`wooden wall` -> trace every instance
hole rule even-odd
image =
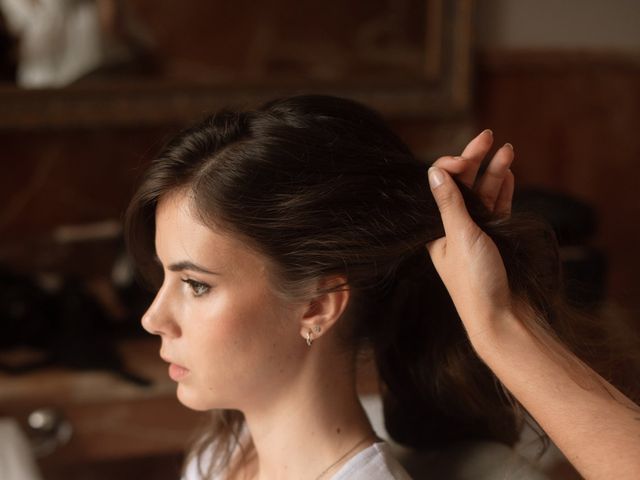
[[[573,195],[595,206],[599,221],[599,232],[593,244],[603,248],[610,263],[609,291],[613,300],[640,314],[640,134],[640,59],[630,56],[539,51],[531,52],[486,54],[478,57],[476,119],[477,129],[493,128],[498,142],[511,142],[516,148],[515,174],[518,186],[532,185],[545,187]]]

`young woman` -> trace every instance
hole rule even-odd
[[[471,142],[461,157],[443,157],[429,173],[376,113],[350,100],[308,94],[273,101],[254,111],[222,111],[178,135],[153,161],[127,212],[127,240],[137,264],[160,289],[142,320],[145,329],[162,337],[161,357],[168,362],[179,400],[189,408],[214,411],[214,423],[190,455],[186,477],[235,479],[404,479],[409,477],[373,431],[355,391],[355,364],[359,353],[373,356],[380,376],[387,430],[397,442],[416,448],[428,448],[463,439],[490,439],[512,444],[517,440],[522,421],[514,397],[533,415],[586,478],[603,478],[616,468],[616,479],[640,473],[638,406],[579,361],[560,342],[549,325],[559,326],[559,271],[554,239],[542,225],[509,216],[514,179],[508,168],[514,156],[509,144],[500,148],[472,190],[479,164],[492,145],[491,132],[485,131]],[[496,376],[510,392],[495,386]],[[446,172],[457,175],[457,185]]]

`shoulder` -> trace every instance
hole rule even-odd
[[[389,446],[386,442],[377,442],[360,452],[347,462],[332,478],[332,480],[410,480],[412,479],[393,455]]]

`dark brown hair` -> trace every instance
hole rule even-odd
[[[474,352],[450,298],[425,251],[425,243],[444,235],[439,212],[428,186],[426,168],[375,112],[354,101],[322,95],[301,95],[272,101],[258,109],[246,111],[221,111],[177,135],[153,161],[128,209],[126,220],[127,242],[137,265],[145,272],[154,268],[154,212],[160,197],[177,189],[189,189],[201,218],[237,235],[271,260],[282,291],[295,296],[309,280],[333,274],[345,274],[351,294],[347,343],[354,349],[371,349],[382,381],[386,429],[395,441],[417,448],[439,447],[458,440],[489,439],[512,445],[518,439],[521,422],[513,401]],[[503,257],[514,297],[527,300],[543,328],[559,323],[557,317],[561,305],[559,260],[555,238],[548,226],[530,219],[496,217],[488,212],[472,191],[460,185],[472,217],[496,243]],[[194,450],[215,449],[213,469],[225,468],[244,419],[238,411],[216,412],[216,425]]]

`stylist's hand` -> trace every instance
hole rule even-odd
[[[476,178],[481,164],[487,155],[493,144],[493,135],[491,130],[484,130],[468,143],[460,156],[444,156],[437,159],[432,165],[445,170],[459,181],[475,191],[489,210],[500,215],[506,215],[510,214],[514,185],[514,176],[510,169],[514,156],[514,150],[510,144],[506,144],[497,150],[487,167],[482,177]]]
[[[429,182],[441,214],[445,230],[445,237],[428,243],[427,248],[435,267],[443,281],[473,342],[475,336],[496,325],[490,321],[510,306],[510,292],[503,262],[495,244],[473,221],[469,215],[460,192],[455,183],[447,171],[456,175],[458,179],[475,190],[489,209],[500,215],[509,215],[513,191],[513,176],[509,169],[514,156],[511,145],[505,145],[497,151],[482,177],[475,179],[480,163],[491,147],[492,136],[490,131],[484,131],[465,148],[462,157],[441,157],[429,171]]]

